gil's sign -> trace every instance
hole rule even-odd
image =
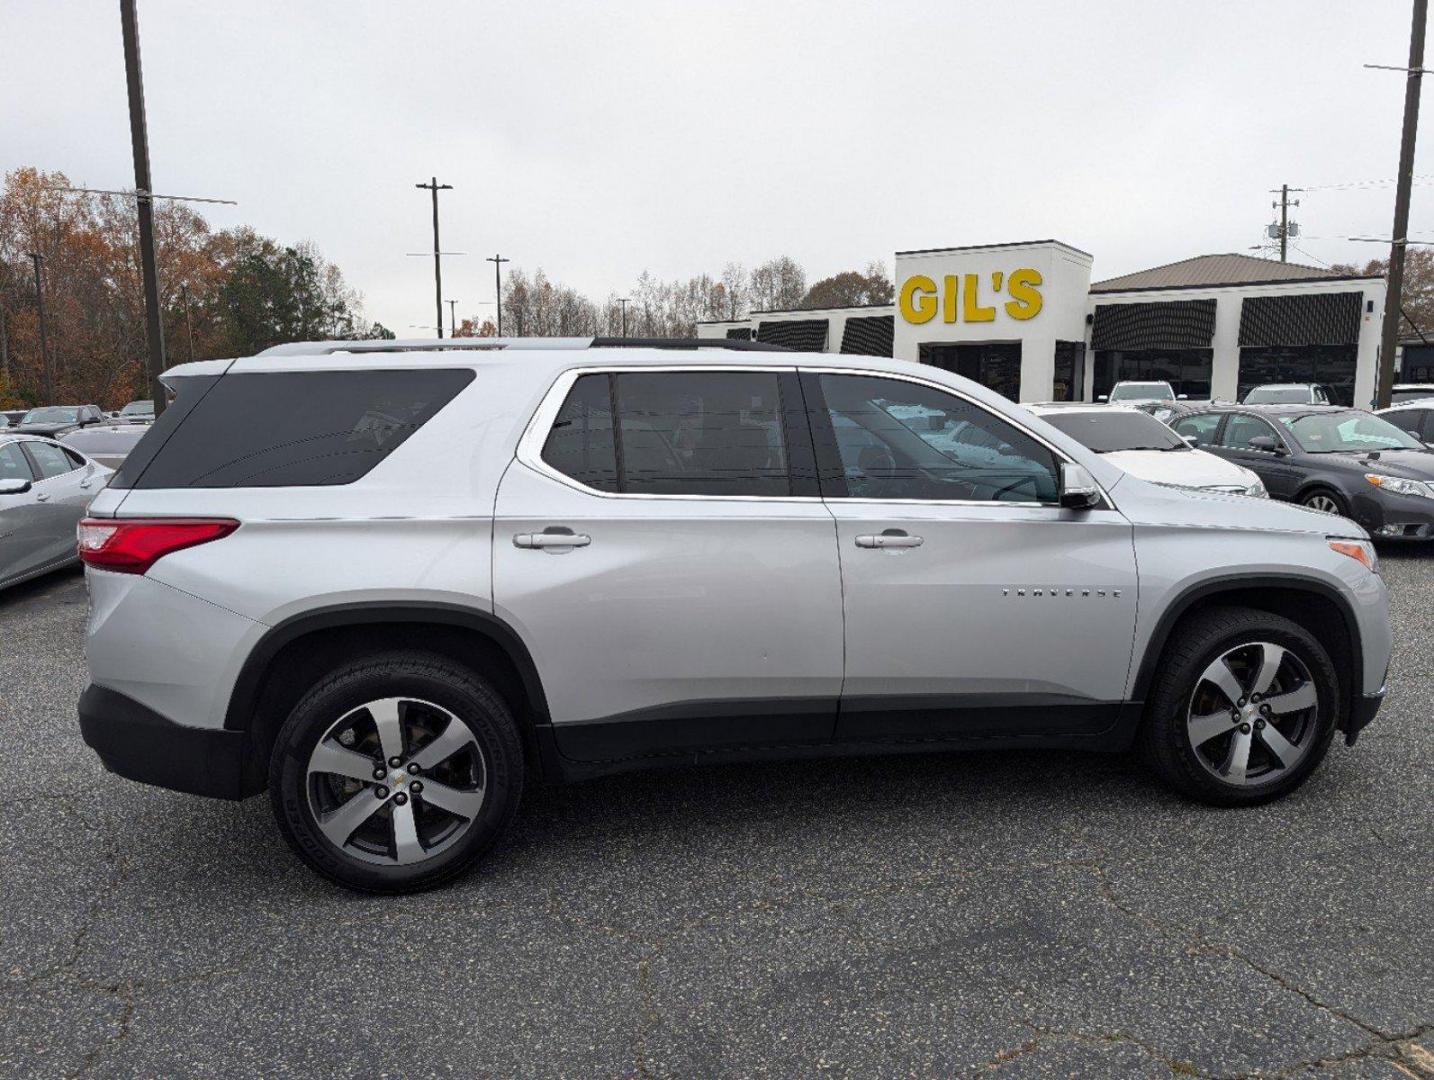
[[[1031,268],[1019,268],[1007,274],[995,270],[989,275],[991,303],[984,303],[981,294],[983,274],[944,275],[940,288],[932,277],[917,274],[905,279],[899,289],[898,306],[904,320],[914,324],[924,324],[934,319],[939,312],[944,323],[978,323],[995,321],[1002,292],[1008,297],[1002,305],[1009,318],[1022,321],[1034,318],[1041,311],[1043,300],[1039,288],[1043,282],[1040,272]]]

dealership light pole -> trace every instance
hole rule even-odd
[[[621,337],[625,339],[627,335],[626,306],[630,302],[630,298],[617,298],[621,311]]]
[[[456,305],[457,301],[453,298],[446,301],[450,307],[450,317],[449,328],[450,336],[456,336],[457,325],[456,316]]]
[[[1398,325],[1407,237],[1408,219],[1423,69],[1424,45],[1427,14],[1427,0],[1414,0],[1408,65],[1404,69],[1387,65],[1365,65],[1366,67],[1404,71],[1407,79],[1393,223],[1376,392],[1376,407],[1382,408],[1390,406],[1398,333]]]
[[[495,289],[497,324],[497,336],[502,337],[501,271],[501,265],[511,260],[495,253],[496,255],[485,260],[495,263]]]
[[[30,252],[29,256],[33,261],[38,320],[38,327],[43,368],[43,386],[46,404],[55,404],[55,394],[52,363],[47,340],[47,326],[44,302],[42,265],[43,255],[38,252]]]
[[[438,183],[435,175],[428,184],[420,183],[415,185],[416,188],[430,190],[432,199],[433,250],[437,320],[437,337],[442,340],[443,336],[441,268],[439,230],[438,195],[439,190],[452,190],[452,185]]]

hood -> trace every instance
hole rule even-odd
[[[1375,472],[1405,478],[1423,480],[1434,480],[1434,450],[1401,450],[1380,451],[1378,459],[1371,459],[1368,453],[1336,453],[1315,455],[1317,460],[1324,460],[1360,473]]]
[[[1202,528],[1237,531],[1276,532],[1368,539],[1367,531],[1352,520],[1274,500],[1169,486],[1145,481],[1132,474],[1127,474],[1118,484],[1108,489],[1120,512],[1136,526]]]
[[[57,423],[34,423],[21,425],[13,429],[16,433],[48,436],[69,430],[79,425],[72,422],[59,422]]]
[[[1222,486],[1248,487],[1258,479],[1252,472],[1205,451],[1191,449],[1166,451],[1154,450],[1130,450],[1109,452],[1101,455],[1103,459],[1118,466],[1125,471],[1149,482],[1195,488]]]

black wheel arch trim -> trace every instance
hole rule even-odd
[[[354,626],[401,623],[437,623],[473,630],[493,640],[507,655],[518,672],[536,725],[545,727],[551,723],[545,693],[530,651],[521,636],[504,620],[492,613],[459,604],[434,601],[376,601],[339,604],[302,612],[275,625],[258,642],[247,657],[231,693],[224,726],[229,730],[248,730],[266,673],[274,659],[287,644],[311,632]]]
[[[1166,605],[1146,644],[1131,695],[1133,701],[1147,700],[1151,684],[1175,624],[1198,602],[1223,593],[1237,593],[1251,589],[1272,588],[1313,593],[1333,602],[1342,617],[1350,642],[1352,675],[1347,686],[1340,687],[1344,700],[1340,724],[1341,730],[1348,729],[1354,712],[1353,703],[1363,696],[1363,644],[1357,619],[1351,603],[1337,588],[1322,580],[1298,574],[1257,574],[1253,575],[1229,575],[1201,581],[1182,589],[1172,602]]]

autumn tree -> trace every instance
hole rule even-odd
[[[1424,335],[1434,342],[1434,249],[1411,247],[1406,249],[1404,273],[1400,304],[1402,310],[1399,337]],[[1336,264],[1330,269],[1339,273],[1354,275],[1360,274],[1387,277],[1388,271],[1388,259],[1373,259],[1361,268],[1350,264]]]
[[[868,264],[864,271],[845,271],[814,283],[802,299],[799,306],[805,309],[820,309],[893,303],[894,287],[883,263],[876,261]]]

